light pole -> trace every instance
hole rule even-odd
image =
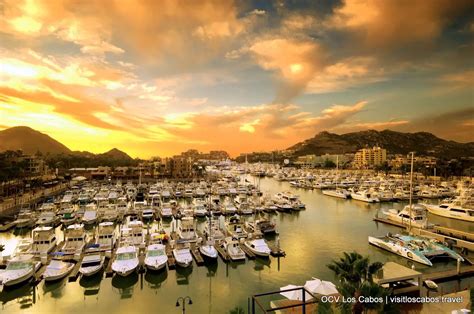
[[[179,297],[176,302],[176,307],[180,307],[178,306],[182,305],[182,313],[185,314],[186,308],[185,309],[186,301],[188,302],[188,305],[192,305],[193,304],[192,299],[188,296],[185,297]],[[180,303],[181,301],[181,305]]]

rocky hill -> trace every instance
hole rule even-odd
[[[364,131],[342,134],[340,135],[327,132],[322,132],[309,139],[291,146],[288,150],[292,150],[294,155],[298,156],[310,154],[320,155],[325,153],[334,154],[352,153],[361,148],[367,147],[380,146],[386,149],[389,154],[407,154],[413,150],[418,155],[429,155],[447,159],[474,156],[474,142],[462,143],[441,139],[430,133],[425,132],[405,133],[388,130],[380,131],[368,130]]]

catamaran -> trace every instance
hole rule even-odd
[[[430,259],[440,256],[447,256],[457,260],[464,261],[462,256],[433,239],[429,239],[421,237],[406,235],[396,235],[388,234],[387,236],[381,237],[373,237],[369,236],[368,239],[369,243],[375,246],[393,253],[408,259],[425,265],[432,266],[433,265]]]

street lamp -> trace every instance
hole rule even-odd
[[[176,307],[179,307],[181,301],[182,309],[182,313],[185,314],[185,309],[186,301],[188,301],[188,305],[192,305],[193,304],[192,299],[188,296],[184,297],[179,297],[176,302]]]

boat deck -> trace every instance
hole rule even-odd
[[[245,244],[240,243],[240,247],[242,250],[246,255],[249,259],[255,259],[256,257],[256,255],[248,248],[244,245]]]

